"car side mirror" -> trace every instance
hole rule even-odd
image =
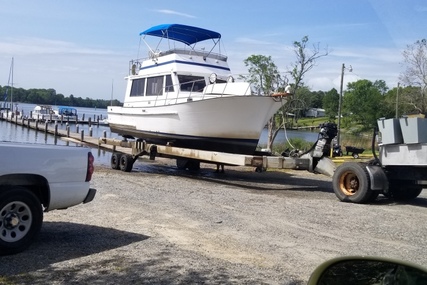
[[[385,258],[369,257],[342,257],[327,261],[316,268],[309,280],[308,285],[327,285],[331,284],[338,285],[368,285],[372,284],[391,285],[395,285],[406,284],[410,285],[415,284],[427,284],[427,269],[412,263]]]

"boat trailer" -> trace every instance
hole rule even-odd
[[[225,165],[230,166],[246,166],[255,167],[257,172],[262,172],[269,168],[276,169],[291,169],[306,170],[327,175],[332,176],[335,169],[335,165],[329,158],[326,150],[337,133],[336,125],[332,123],[321,124],[318,139],[310,149],[304,153],[296,153],[291,157],[279,156],[275,156],[265,152],[260,152],[253,155],[238,154],[222,152],[176,147],[169,145],[150,144],[143,140],[124,140],[105,138],[99,138],[99,145],[105,144],[113,146],[113,153],[111,159],[111,167],[114,169],[130,172],[136,160],[142,156],[148,156],[152,161],[157,157],[162,157],[176,159],[177,168],[182,169],[196,170],[200,169],[200,163],[208,163],[217,165],[217,171],[223,171]],[[118,151],[116,147],[131,149],[131,154]]]
[[[256,171],[261,172],[267,169],[285,169],[306,170],[310,172],[323,174],[332,177],[332,187],[338,199],[343,202],[360,203],[370,203],[376,200],[380,194],[397,201],[415,199],[427,185],[427,119],[415,118],[409,121],[416,126],[406,126],[408,120],[399,119],[378,120],[379,129],[375,129],[372,141],[373,159],[367,162],[345,162],[337,167],[330,157],[331,143],[337,132],[336,124],[330,123],[321,124],[318,139],[310,149],[304,153],[296,152],[289,156],[277,156],[266,153],[259,153],[252,155],[237,154],[176,147],[168,145],[162,145],[150,144],[143,140],[123,140],[104,138],[99,139],[99,145],[106,144],[113,146],[113,153],[111,159],[111,167],[115,169],[130,172],[136,160],[140,157],[146,155],[153,161],[157,157],[176,159],[176,165],[178,169],[200,170],[200,163],[209,163],[217,165],[217,171],[223,171],[224,166],[246,166],[255,167]],[[131,154],[115,149],[121,147],[132,150]],[[375,146],[379,131],[382,141]],[[379,149],[379,156],[375,153]]]

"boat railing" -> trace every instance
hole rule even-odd
[[[142,63],[148,59],[155,59],[159,57],[164,56],[171,54],[179,54],[193,56],[199,56],[205,58],[211,58],[216,60],[227,61],[228,57],[222,54],[218,53],[210,52],[202,50],[191,50],[178,48],[174,48],[166,51],[150,51],[147,57],[143,58],[139,58],[130,60],[129,65],[129,74],[136,75],[142,65]]]
[[[158,57],[167,55],[175,53],[176,54],[180,54],[194,56],[200,56],[206,58],[210,58],[219,60],[223,61],[227,61],[227,56],[224,55],[219,53],[210,52],[203,50],[193,50],[178,48],[174,48],[169,50],[155,53],[153,55]]]
[[[165,105],[174,104],[192,101],[195,99],[200,100],[206,99],[207,96],[212,97],[222,97],[228,95],[226,92],[228,84],[234,84],[234,81],[227,81],[219,83],[215,83],[211,84],[213,89],[216,84],[222,84],[223,88],[215,89],[216,93],[205,93],[204,91],[206,86],[207,85],[203,84],[203,88],[197,89],[196,84],[200,82],[205,81],[204,79],[199,79],[197,80],[189,81],[171,85],[166,86],[164,90],[160,91],[163,94],[158,94],[155,99],[154,106],[158,106]],[[242,95],[251,94],[250,87],[249,83]],[[186,85],[184,92],[181,87],[184,85]]]

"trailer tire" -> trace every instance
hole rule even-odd
[[[133,167],[133,162],[134,164],[133,158],[132,156],[128,154],[125,154],[121,156],[120,161],[120,169],[125,172],[131,172],[131,171]]]
[[[33,241],[41,229],[43,220],[43,209],[40,201],[34,193],[23,187],[17,186],[0,187],[0,255],[5,255],[18,253],[26,249]]]
[[[179,170],[183,170],[187,169],[188,161],[188,159],[182,158],[177,158],[176,161],[176,165]]]
[[[379,193],[376,191],[370,191],[370,179],[364,163],[346,162],[339,166],[336,170],[333,176],[333,188],[335,193],[339,200],[343,202],[362,203],[366,203],[371,202],[376,199]]]
[[[196,171],[200,170],[200,161],[194,160],[189,160],[187,164],[187,168],[191,171]]]
[[[110,162],[111,168],[115,170],[119,170],[120,168],[120,161],[122,154],[118,153],[113,153],[111,157],[111,161]]]

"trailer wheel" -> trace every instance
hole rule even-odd
[[[35,237],[39,232],[41,228],[43,220],[43,211],[40,200],[30,191],[23,187],[15,186],[11,186],[8,188],[0,188],[0,255],[14,254],[25,250],[32,242]]]
[[[200,161],[194,160],[189,160],[187,164],[187,168],[191,171],[196,171],[200,170]]]
[[[413,187],[407,188],[403,186],[399,187],[393,187],[386,193],[382,193],[388,198],[389,198],[393,199],[397,201],[411,200],[417,198],[423,190],[422,187]]]
[[[365,167],[365,164],[352,162],[348,162],[339,166],[336,170],[333,176],[333,188],[335,193],[339,200],[344,202],[361,203],[366,203],[375,200],[379,193],[374,191],[370,191],[370,180],[369,175]]]
[[[191,159],[181,158],[177,158],[176,161],[176,165],[179,170],[185,170],[187,169],[191,171],[196,171],[200,170],[200,161]]]
[[[117,153],[113,153],[111,157],[111,159],[110,164],[112,169],[119,170],[120,168],[120,159],[122,155],[123,154]]]
[[[132,156],[128,154],[125,154],[120,157],[120,169],[125,172],[131,172],[131,171],[133,167],[133,162],[134,164],[133,158]]]
[[[176,165],[179,170],[185,170],[187,168],[188,160],[189,159],[181,158],[177,158],[176,161]]]

